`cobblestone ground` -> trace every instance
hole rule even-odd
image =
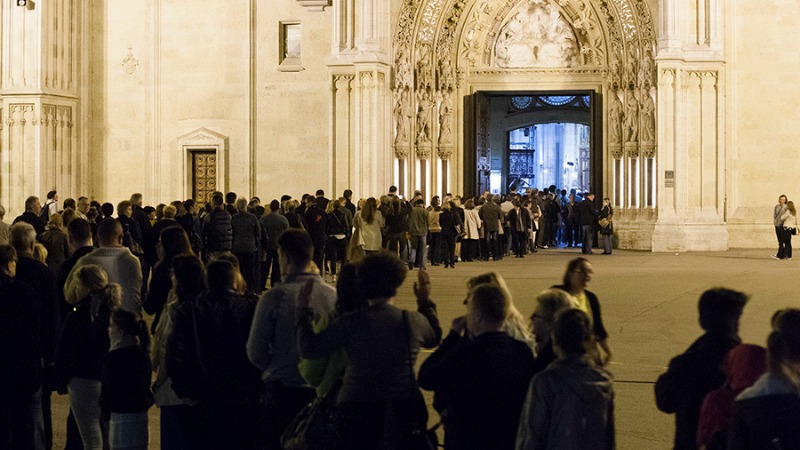
[[[596,271],[588,288],[599,296],[614,355],[610,368],[616,379],[616,424],[618,448],[622,450],[671,449],[674,418],[656,410],[653,394],[653,383],[672,357],[682,351],[702,333],[697,321],[696,301],[705,289],[721,286],[741,290],[752,296],[742,318],[740,334],[744,342],[765,345],[771,315],[777,309],[789,306],[800,307],[794,277],[800,268],[800,261],[778,261],[770,258],[770,249],[748,249],[709,253],[653,253],[615,250],[612,256],[588,255]],[[534,294],[561,281],[567,262],[581,253],[575,249],[546,249],[522,259],[508,258],[498,262],[457,263],[455,270],[431,266],[432,297],[436,301],[444,332],[448,332],[452,319],[464,313],[465,282],[470,276],[487,271],[497,271],[507,280],[517,306],[525,316],[531,315]],[[65,423],[68,406],[66,396],[53,396],[54,448],[63,448]],[[398,306],[409,309],[414,308],[412,288],[417,272],[411,272],[396,301]],[[158,449],[158,408],[153,408],[150,415],[151,449]],[[431,424],[439,419],[432,410]],[[423,353],[419,362],[429,354]]]

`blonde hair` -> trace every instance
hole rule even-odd
[[[787,208],[793,216],[796,216],[797,215],[796,208],[793,202],[794,201],[788,201],[786,205],[787,205]]]
[[[122,289],[120,285],[116,283],[109,283],[106,271],[101,267],[97,265],[86,265],[77,268],[75,275],[78,282],[88,290],[91,295],[97,297],[110,309],[112,309],[121,303],[122,293]]]
[[[56,213],[51,215],[47,224],[47,229],[50,230],[57,229],[59,230],[63,229],[63,218],[61,213]]]
[[[168,219],[173,219],[176,217],[177,209],[175,206],[171,205],[165,205],[162,212],[163,218]]]
[[[47,265],[46,259],[48,255],[48,251],[42,243],[38,242],[34,243],[33,254],[32,253],[33,258],[43,264]]]
[[[554,322],[557,313],[575,306],[575,301],[573,297],[563,290],[551,288],[541,291],[536,297],[536,307],[533,313],[549,322]]]
[[[505,281],[502,276],[495,272],[487,272],[470,278],[467,282],[467,286],[470,291],[481,285],[486,284],[496,285],[505,291],[509,302],[504,331],[512,337],[516,339],[524,342],[533,348],[534,342],[533,336],[525,318],[515,306],[512,295]]]

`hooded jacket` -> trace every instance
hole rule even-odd
[[[741,344],[733,348],[727,355],[723,366],[728,379],[722,387],[707,394],[701,408],[697,434],[697,447],[700,448],[704,446],[708,449],[723,449],[726,445],[726,432],[732,418],[736,396],[746,388],[752,385],[766,370],[766,351],[763,347],[752,344]]]
[[[568,355],[559,359],[532,379],[523,408],[516,439],[516,450],[555,449],[572,449],[595,450],[615,448],[613,379],[610,374],[601,368],[594,366],[586,355]]]

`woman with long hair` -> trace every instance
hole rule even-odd
[[[246,352],[246,345],[256,306],[256,297],[235,291],[238,272],[231,262],[220,258],[211,261],[206,268],[206,282],[208,289],[195,299],[181,306],[176,312],[173,331],[168,341],[165,364],[175,393],[191,406],[196,423],[190,432],[192,438],[203,444],[203,448],[223,448],[252,449],[257,447],[259,427],[259,392],[262,385],[258,369],[249,362]]]
[[[167,344],[174,328],[174,319],[176,312],[182,305],[192,303],[205,289],[205,269],[201,261],[192,254],[179,254],[172,259],[170,276],[172,285],[167,301],[155,331],[152,349],[152,368],[156,376],[153,386],[155,401],[160,410],[160,441],[162,450],[180,450],[189,446],[186,434],[190,429],[189,420],[189,408],[174,391],[165,364]]]
[[[170,291],[173,285],[171,277],[173,259],[179,255],[194,255],[188,236],[182,227],[176,224],[177,225],[165,228],[161,231],[156,247],[159,258],[158,262],[154,267],[148,293],[142,305],[145,312],[155,316],[150,330],[154,333],[159,323],[164,306],[167,302]]]
[[[593,273],[592,265],[586,258],[581,257],[573,259],[569,262],[561,285],[553,286],[553,288],[562,289],[575,298],[576,302],[575,307],[583,311],[589,316],[595,341],[601,350],[601,355],[596,352],[592,352],[598,356],[598,361],[604,365],[610,361],[612,353],[608,340],[608,334],[603,324],[600,304],[597,296],[592,292],[586,289]]]
[[[508,293],[509,301],[509,310],[505,322],[504,331],[512,337],[526,343],[532,350],[534,347],[534,338],[529,326],[524,317],[515,305],[512,296],[504,279],[501,275],[496,272],[489,272],[480,274],[468,279],[466,284],[469,291],[482,284],[495,284],[499,286]]]
[[[767,341],[767,372],[758,379],[753,386],[745,390],[737,397],[735,410],[728,441],[728,449],[793,449],[800,448],[800,369],[800,309],[791,308],[777,312],[772,319],[772,330]]]
[[[327,238],[326,243],[325,256],[328,262],[334,281],[336,280],[337,272],[337,263],[343,266],[345,263],[346,252],[348,241],[347,237],[349,233],[348,226],[349,221],[342,210],[341,203],[337,198],[327,203],[326,212],[327,216],[326,227]]]
[[[791,243],[792,237],[797,231],[797,227],[796,208],[793,201],[788,201],[786,205],[786,210],[781,217],[783,219],[782,234],[782,243],[783,259],[792,260],[792,245]]]
[[[610,198],[604,198],[602,208],[599,214],[599,221],[602,223],[606,223],[606,226],[600,225],[600,234],[602,237],[604,249],[602,254],[607,255],[612,254],[613,214],[613,209],[610,203]]]
[[[358,231],[364,243],[363,249],[367,254],[380,251],[382,248],[382,231],[384,224],[384,219],[382,214],[377,208],[377,201],[374,197],[370,197],[365,201],[362,210],[356,214],[354,221],[354,226]]]
[[[104,269],[96,265],[87,265],[74,269],[74,280],[75,298],[79,299],[74,311],[68,315],[62,329],[55,356],[55,366],[57,381],[57,388],[60,393],[69,392],[70,408],[75,418],[85,450],[101,450],[108,445],[108,423],[104,420],[100,406],[102,367],[104,358],[110,348],[110,340],[107,332],[111,311],[120,305],[123,290],[119,284],[108,282],[108,277]]]

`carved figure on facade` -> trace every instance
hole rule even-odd
[[[609,143],[621,143],[621,131],[623,116],[622,106],[617,93],[612,91],[611,94],[611,101],[608,114],[609,134]]]
[[[579,49],[575,35],[557,7],[549,3],[539,4],[526,3],[500,30],[495,47],[495,65],[506,68],[529,67],[571,67],[578,64]]]
[[[395,73],[395,89],[400,90],[412,87],[413,79],[413,75],[409,59],[407,54],[403,49],[399,49],[397,53]]]
[[[447,146],[451,144],[452,136],[452,122],[453,108],[451,98],[452,93],[443,93],[440,105],[439,116],[439,120],[440,130],[438,142],[438,146]]]
[[[629,143],[638,141],[639,126],[638,123],[638,103],[632,91],[627,96],[625,108],[624,129],[625,135],[624,142]]]
[[[395,105],[393,112],[396,129],[396,136],[394,141],[395,145],[408,145],[409,141],[409,122],[413,114],[410,107],[410,103],[408,100],[408,89],[403,90],[395,95]]]
[[[629,52],[627,56],[626,71],[625,73],[627,86],[630,90],[636,87],[637,81],[637,55],[633,52]]]
[[[643,56],[640,63],[639,80],[640,87],[644,90],[649,90],[654,84],[654,61],[653,52],[649,47],[643,52]]]
[[[416,88],[418,92],[423,91],[432,90],[433,88],[431,64],[430,60],[431,56],[430,45],[423,45],[419,48],[416,66],[415,80],[416,82]]]
[[[416,141],[418,145],[424,143],[431,143],[431,127],[430,123],[431,115],[434,104],[432,98],[431,92],[426,90],[419,94],[417,116],[417,130]]]
[[[655,142],[655,106],[654,101],[649,92],[645,92],[643,96],[641,108],[641,141],[644,143],[651,143]]]
[[[455,87],[455,75],[452,67],[450,55],[441,55],[441,59],[439,63],[438,72],[438,85],[440,91],[452,91]]]

